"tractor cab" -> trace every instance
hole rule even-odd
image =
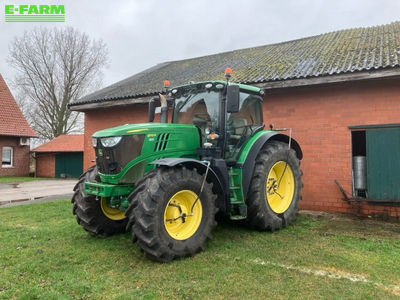
[[[257,132],[264,128],[262,112],[262,90],[248,85],[236,84],[220,81],[208,81],[181,86],[168,90],[168,102],[172,112],[171,123],[195,125],[198,129],[200,134],[200,144],[202,148],[202,156],[217,158],[222,158],[232,163],[236,161],[238,155],[248,139]]]

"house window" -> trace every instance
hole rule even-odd
[[[13,165],[13,148],[11,147],[3,147],[2,150],[2,166],[3,168],[12,167]]]
[[[357,197],[362,197],[371,202],[400,202],[400,166],[400,124],[383,124],[380,125],[351,126],[352,156],[352,167],[353,195]]]

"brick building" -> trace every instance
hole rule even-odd
[[[84,135],[80,134],[78,135],[61,135],[48,142],[36,147],[31,151],[35,153],[36,165],[36,171],[35,175],[39,177],[78,178],[82,174],[83,168]]]
[[[1,151],[0,152],[1,161],[0,170],[0,176],[26,176],[29,174],[30,146],[29,148],[30,138],[37,137],[37,135],[29,125],[12,95],[6,83],[0,74],[0,146]]]
[[[276,44],[232,51],[203,57],[163,63],[112,85],[70,104],[70,109],[85,112],[84,167],[88,169],[94,158],[91,142],[91,135],[98,130],[127,123],[147,122],[147,101],[161,90],[163,79],[170,79],[172,86],[180,85],[190,81],[223,80],[223,70],[228,66],[234,69],[232,81],[258,86],[265,90],[263,106],[265,124],[293,129],[293,136],[301,145],[304,156],[302,164],[304,186],[299,208],[354,213],[400,216],[400,162],[399,158],[400,152],[400,22],[395,22],[387,25],[338,31],[302,39]],[[362,190],[357,189],[355,174],[355,158],[364,158],[368,186]]]

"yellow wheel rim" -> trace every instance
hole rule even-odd
[[[290,205],[293,199],[294,194],[295,186],[294,178],[292,170],[288,163],[286,166],[286,162],[282,161],[277,161],[272,167],[269,172],[266,182],[266,197],[269,205],[272,210],[276,213],[282,213],[286,211]]]
[[[202,218],[202,206],[199,198],[193,208],[193,213],[191,213],[191,209],[197,198],[197,195],[193,192],[189,190],[181,190],[172,196],[165,207],[164,216],[164,223],[167,233],[173,238],[177,240],[184,240],[189,238],[194,235],[200,225]]]
[[[112,220],[121,220],[125,218],[126,218],[124,212],[119,209],[113,208],[109,206],[108,207],[107,200],[105,197],[102,197],[100,202],[102,211],[106,217]]]

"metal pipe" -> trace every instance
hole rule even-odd
[[[161,94],[159,94],[161,105],[161,109],[160,122],[163,123],[168,123],[168,106],[167,101],[165,96]]]
[[[366,157],[364,156],[354,156],[353,159],[354,182],[354,184],[355,190],[364,191],[367,189],[366,167]]]

